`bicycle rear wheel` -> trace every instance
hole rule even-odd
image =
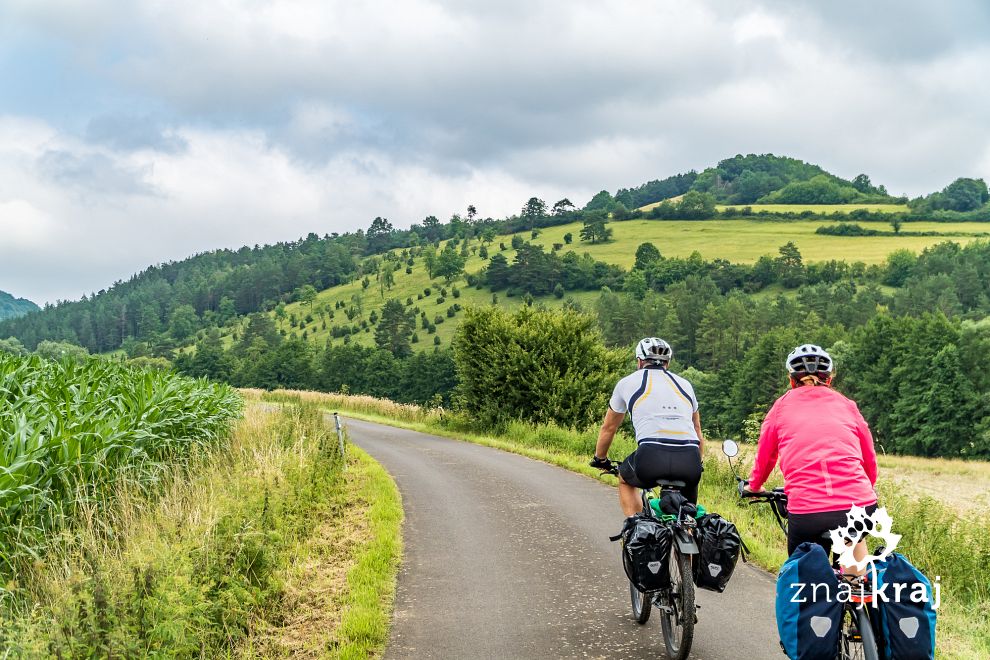
[[[632,608],[632,614],[635,621],[640,624],[644,624],[649,620],[652,609],[652,598],[650,594],[640,592],[631,582],[629,583]]]
[[[874,634],[865,608],[860,607],[853,610],[848,609],[844,620],[848,622],[842,631],[840,646],[840,660],[880,660]]]
[[[686,660],[691,650],[696,616],[695,607],[695,592],[692,574],[691,556],[682,555],[675,547],[671,548],[670,557],[671,588],[662,595],[663,609],[661,619],[661,627],[667,655],[672,660]]]

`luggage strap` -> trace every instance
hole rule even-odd
[[[614,542],[620,540],[631,527],[636,524],[635,516],[630,516],[625,520],[622,528],[618,534],[609,537],[610,542]]]

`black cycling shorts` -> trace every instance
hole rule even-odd
[[[686,444],[679,446],[674,446],[651,444],[641,444],[638,449],[628,456],[619,466],[619,474],[626,483],[637,488],[651,488],[656,486],[657,479],[678,480],[686,483],[686,487],[681,489],[682,494],[692,503],[697,503],[698,486],[702,473],[702,464],[699,446],[695,444]]]
[[[830,550],[831,542],[825,537],[830,531],[846,525],[848,509],[834,511],[804,514],[788,513],[788,555],[793,554],[794,550],[803,542],[817,543],[825,549],[827,554]],[[865,507],[867,514],[871,515],[877,510],[877,503]]]

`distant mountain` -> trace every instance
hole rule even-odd
[[[34,303],[28,300],[21,298],[15,298],[10,294],[0,290],[0,320],[20,317],[30,312],[39,310],[39,307]]]

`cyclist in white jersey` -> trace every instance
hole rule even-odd
[[[598,439],[592,467],[607,468],[612,464],[606,456],[615,434],[627,413],[631,416],[638,448],[619,465],[619,486],[620,504],[626,516],[634,515],[642,506],[636,489],[653,487],[659,479],[684,481],[687,485],[682,490],[683,495],[693,503],[697,502],[697,491],[702,471],[702,447],[703,439],[697,401],[691,382],[667,370],[673,351],[665,340],[649,337],[638,343],[636,351],[638,370],[619,381],[613,392]]]

